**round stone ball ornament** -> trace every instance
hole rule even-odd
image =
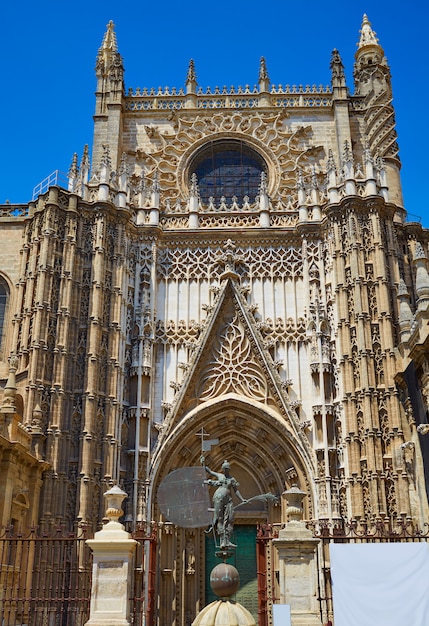
[[[238,571],[233,565],[226,563],[220,563],[214,567],[210,575],[210,585],[214,593],[221,598],[228,598],[234,595],[238,591],[240,584],[240,579]]]

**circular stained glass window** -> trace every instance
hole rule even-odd
[[[224,197],[228,204],[234,199],[241,205],[246,197],[252,204],[259,192],[262,172],[267,173],[267,168],[264,160],[259,154],[241,141],[233,140],[223,140],[209,143],[197,154],[190,166],[190,175],[196,174],[202,204],[208,204],[211,197],[216,205]]]

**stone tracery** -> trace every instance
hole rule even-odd
[[[250,398],[254,398],[262,401],[266,400],[268,390],[266,381],[260,367],[253,359],[251,348],[245,334],[243,326],[239,322],[237,316],[231,313],[225,318],[225,325],[218,330],[217,337],[211,348],[211,359],[200,372],[200,379],[196,387],[196,394],[201,401],[220,396],[230,392],[238,393]]]
[[[158,131],[161,142],[151,143],[151,151],[144,154],[142,167],[145,171],[145,178],[151,180],[155,172],[158,172],[163,202],[169,201],[174,204],[178,197],[188,198],[188,164],[192,155],[202,146],[212,139],[229,138],[243,139],[260,152],[269,165],[269,193],[276,195],[286,208],[291,196],[295,195],[295,179],[298,166],[302,169],[323,155],[323,150],[310,145],[311,127],[288,128],[285,122],[285,117],[282,111],[271,114],[252,111],[244,115],[240,112],[227,115],[223,113],[214,113],[209,117],[202,114],[191,117],[179,116],[175,121],[176,126],[174,135],[169,131]],[[176,181],[180,181],[179,188]]]

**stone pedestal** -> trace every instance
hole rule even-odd
[[[303,515],[301,503],[306,494],[294,486],[282,495],[288,502],[287,513],[289,520],[279,534],[279,538],[272,540],[279,554],[279,569],[280,603],[291,605],[291,626],[322,626],[319,603],[317,599],[318,593],[318,575],[316,553],[319,540],[315,538],[302,520]]]
[[[117,487],[113,488],[104,494],[108,502],[106,514],[109,520],[102,530],[96,533],[94,539],[86,540],[93,552],[93,573],[90,612],[90,618],[85,626],[130,626],[130,608],[129,606],[132,561],[136,543],[117,520],[123,512],[119,507],[126,494]]]
[[[316,554],[317,547],[319,540],[314,538],[311,533],[302,522],[289,522],[284,529],[280,531],[278,539],[272,540],[278,551],[279,556],[280,592],[280,603],[291,605],[291,618],[292,626],[321,626],[320,611],[317,595],[317,584],[318,576]]]

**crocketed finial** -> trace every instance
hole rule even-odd
[[[262,56],[260,60],[259,73],[259,81],[260,81],[264,80],[269,81],[269,77],[266,64],[266,58]]]
[[[100,48],[100,52],[103,50],[109,50],[113,52],[118,52],[116,34],[114,30],[114,24],[111,19],[106,26],[106,31],[103,38],[102,44]]]
[[[376,35],[375,31],[373,31],[371,24],[368,19],[367,15],[364,13],[363,18],[362,26],[360,32],[360,40],[358,44],[359,49],[367,45],[379,45],[379,41]]]
[[[188,67],[186,82],[186,84],[191,83],[196,83],[196,76],[194,60],[190,59]]]

